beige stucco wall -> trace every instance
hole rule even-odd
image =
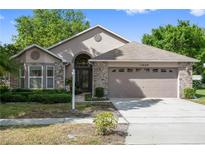
[[[35,48],[32,48],[26,51],[21,55],[17,58],[15,59],[18,61],[22,63],[50,63],[59,62],[60,60],[54,57],[43,51],[38,48],[34,47]],[[36,60],[33,60],[31,57],[32,50],[33,51],[38,51],[40,54],[40,58]]]
[[[94,57],[98,55],[118,47],[122,46],[127,42],[111,34],[100,28],[96,28],[83,34],[71,40],[60,45],[49,50],[58,55],[60,52],[64,59],[68,60],[68,62],[73,62],[74,57],[79,54],[85,52],[83,53],[87,53],[92,57]],[[103,38],[102,39],[100,42],[96,42],[94,38],[96,34],[101,34],[99,35]]]
[[[164,67],[177,68],[178,70],[178,88],[176,89],[178,93],[178,97],[182,98],[184,97],[183,92],[184,88],[191,87],[192,87],[192,63],[135,63],[115,62],[94,62],[92,63],[93,67],[93,96],[94,94],[94,89],[97,87],[103,87],[107,96],[108,92],[108,69],[111,67],[153,67]]]

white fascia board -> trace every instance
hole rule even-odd
[[[190,61],[186,60],[188,61],[182,60],[184,61],[176,60],[100,60],[90,59],[89,62],[198,62],[196,61]]]

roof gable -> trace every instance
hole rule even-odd
[[[150,46],[134,42],[133,42],[126,44],[119,48],[109,51],[94,58],[89,61],[130,61],[149,62],[147,61],[154,62],[198,62],[198,60],[196,59],[185,56],[172,52],[164,50]]]
[[[62,61],[65,61],[53,53],[46,49],[44,49],[44,48],[39,46],[39,45],[34,44],[30,46],[29,46],[18,53],[10,57],[10,59],[13,59],[18,57],[24,53],[25,52],[32,48],[36,47],[37,48],[44,52],[45,52],[50,55]]]
[[[99,28],[109,33],[122,40],[128,43],[129,42],[130,42],[129,40],[115,33],[110,30],[109,30],[104,27],[100,25],[96,25],[96,26],[89,28],[71,37],[57,43],[47,48],[49,50],[56,47],[69,41],[84,34],[97,28]]]

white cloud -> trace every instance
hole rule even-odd
[[[143,14],[148,13],[152,11],[155,11],[155,9],[127,9],[123,10],[120,11],[123,11],[128,15]]]
[[[190,15],[191,14],[195,16],[201,16],[205,15],[205,9],[193,9],[190,11]]]
[[[0,20],[3,20],[4,18],[5,17],[0,14]]]

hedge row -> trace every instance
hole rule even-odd
[[[7,92],[8,93],[1,94],[0,97],[2,103],[11,102],[29,102],[46,103],[46,104],[53,103],[66,103],[71,102],[71,94],[67,94],[63,93],[62,94],[58,93],[48,94],[50,93],[38,94],[34,94],[26,92],[17,93]]]
[[[39,89],[35,90],[31,89],[23,89],[20,88],[16,89],[12,89],[11,92],[25,92],[40,93],[66,93],[66,90],[62,89]]]

